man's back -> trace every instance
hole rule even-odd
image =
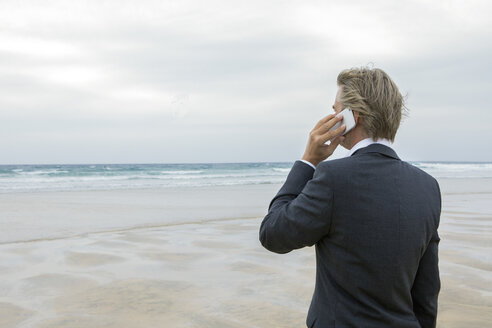
[[[373,144],[358,151],[351,157],[322,163],[317,167],[313,180],[309,178],[310,167],[303,163],[296,162],[285,184],[271,203],[269,213],[265,218],[260,229],[260,239],[266,248],[281,253],[304,246],[316,244],[317,272],[315,289],[307,321],[308,327],[421,327],[434,326],[437,309],[437,296],[440,286],[437,262],[438,227],[440,212],[440,194],[437,182],[424,172],[400,160],[391,149],[383,145]]]

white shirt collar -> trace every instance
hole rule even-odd
[[[392,147],[392,143],[387,139],[377,139],[376,141],[371,138],[367,138],[360,141],[353,146],[349,151],[345,157],[349,157],[358,150],[362,148],[364,148],[372,144],[376,143],[384,145],[391,148]]]

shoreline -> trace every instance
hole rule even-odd
[[[125,192],[140,191],[138,192],[153,191],[157,192],[161,191],[178,190],[183,191],[195,189],[199,189],[226,188],[233,188],[253,186],[281,186],[283,183],[275,183],[265,182],[265,183],[221,184],[199,185],[196,186],[192,185],[160,186],[142,187],[113,188],[101,189],[72,189],[62,190],[64,189],[56,190],[36,190],[14,191],[1,191],[0,195],[11,195],[34,194],[65,193],[99,192]]]
[[[196,188],[186,187],[182,188],[96,191],[46,192],[7,194],[0,194],[0,228],[2,232],[0,236],[0,244],[30,240],[59,238],[86,234],[93,232],[110,231],[124,229],[211,220],[244,217],[242,218],[263,217],[267,212],[269,203],[280,188],[280,184],[263,184],[259,185],[233,186],[220,186]]]

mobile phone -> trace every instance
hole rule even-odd
[[[330,131],[335,129],[342,125],[343,124],[345,124],[346,128],[342,135],[344,135],[354,128],[356,124],[355,121],[354,117],[353,112],[350,108],[346,108],[343,110],[338,114],[337,115],[338,117],[343,116],[343,119],[334,125],[330,130]]]

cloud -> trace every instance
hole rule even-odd
[[[463,129],[468,134],[478,133],[482,140],[491,136],[482,126],[491,119],[486,97],[491,86],[490,41],[491,22],[486,15],[492,8],[487,1],[322,1],[170,1],[145,0],[137,3],[133,1],[26,2],[2,1],[0,8],[0,118],[5,126],[0,135],[5,140],[16,140],[20,150],[13,151],[9,142],[0,143],[5,162],[62,160],[52,154],[62,147],[65,161],[82,161],[77,151],[69,148],[71,143],[99,150],[101,137],[109,134],[105,148],[113,145],[115,161],[124,161],[131,158],[119,143],[130,142],[139,148],[137,161],[194,161],[294,160],[300,155],[309,131],[318,119],[330,112],[336,89],[336,76],[341,69],[371,63],[386,70],[408,96],[410,115],[399,135],[401,150],[416,159],[443,158],[487,158],[468,150],[463,154],[436,151],[422,138],[414,136],[423,128],[442,142],[454,138],[453,129]],[[45,155],[28,155],[33,146],[30,137],[45,145]],[[476,132],[471,118],[459,115],[465,112],[483,117]],[[240,150],[225,152],[221,149],[241,144]],[[102,161],[101,149],[91,161]],[[206,150],[196,147],[197,140],[208,146]],[[166,154],[165,158],[156,155],[155,147]],[[192,153],[181,153],[181,149],[197,149]],[[465,150],[465,141],[456,141]],[[428,119],[435,120],[432,129]]]

